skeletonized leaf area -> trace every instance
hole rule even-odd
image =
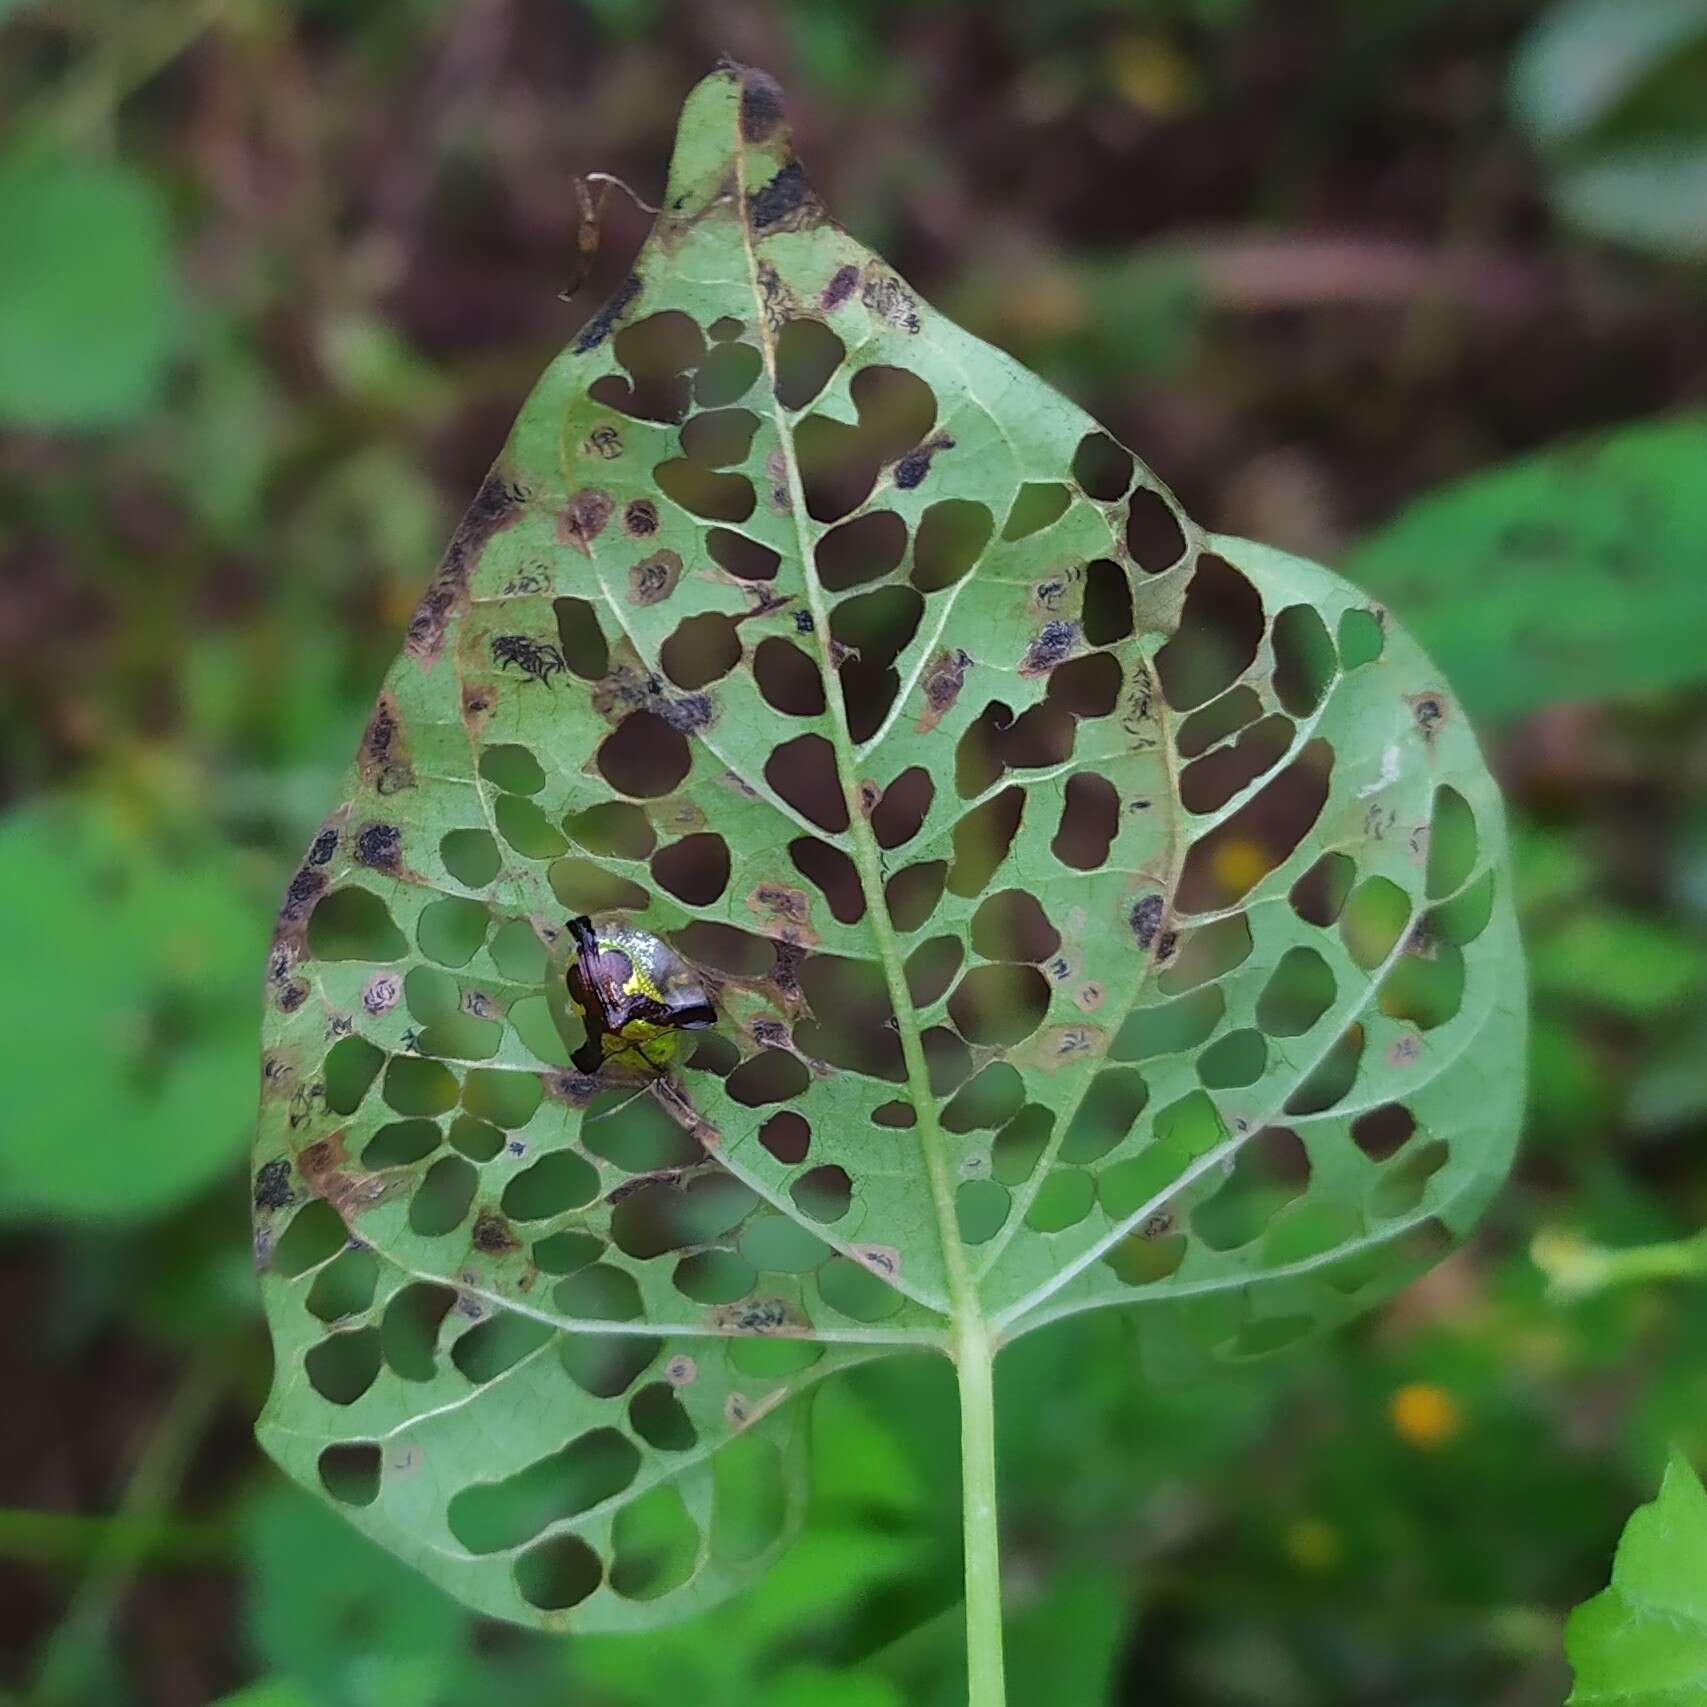
[[[339,797],[288,888],[271,952],[255,1194],[258,1255],[279,1366],[261,1436],[286,1469],[476,1608],[545,1627],[633,1628],[704,1607],[766,1567],[801,1508],[800,1391],[854,1361],[944,1342],[953,1312],[979,1309],[1004,1337],[1091,1306],[1130,1305],[1157,1364],[1268,1351],[1369,1305],[1461,1236],[1505,1171],[1517,1112],[1523,998],[1498,799],[1447,684],[1381,610],[1314,565],[1198,530],[1134,455],[1014,362],[948,323],[828,218],[793,160],[774,83],[729,67],[702,82],[685,109],[665,207],[631,277],[542,378],[425,593]],[[669,944],[717,1009],[660,1075],[617,1058],[590,1075],[572,1064],[585,1028],[564,994],[574,916],[623,921]]]

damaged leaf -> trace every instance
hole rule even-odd
[[[689,97],[662,214],[632,276],[544,376],[430,583],[338,799],[285,892],[268,966],[255,1240],[280,1371],[260,1434],[288,1471],[475,1609],[547,1628],[637,1629],[704,1608],[765,1570],[801,1515],[801,1394],[855,1362],[981,1333],[994,1345],[1075,1310],[1131,1306],[1157,1368],[1266,1352],[1366,1309],[1464,1235],[1506,1170],[1517,1115],[1524,1005],[1498,798],[1448,684],[1381,608],[1313,564],[1198,530],[1135,455],[1005,356],[956,329],[827,217],[793,157],[774,83],[725,67]],[[716,1021],[645,1060],[618,1052],[593,1074],[566,980],[582,915],[660,938],[704,989]]]

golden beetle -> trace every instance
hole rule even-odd
[[[661,1071],[677,1053],[679,1031],[707,1029],[717,1018],[704,986],[679,955],[661,940],[618,919],[597,920],[581,915],[567,922],[576,953],[566,972],[568,997],[587,1025],[587,1040],[571,1057],[578,1070],[591,1075],[607,1062]]]

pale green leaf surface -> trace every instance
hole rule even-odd
[[[970,1310],[1002,1341],[1079,1310],[1132,1307],[1148,1362],[1179,1371],[1273,1349],[1372,1305],[1464,1235],[1506,1171],[1520,1103],[1524,1000],[1498,797],[1447,682],[1385,612],[1325,570],[1257,545],[1200,534],[1143,464],[1009,358],[959,331],[828,219],[798,172],[770,80],[726,68],[689,97],[662,214],[630,280],[543,377],[426,594],[337,800],[289,887],[269,961],[255,1240],[279,1371],[259,1432],[285,1469],[474,1608],[550,1628],[630,1630],[701,1612],[766,1570],[800,1520],[803,1396],[827,1374],[905,1349],[941,1350]],[[564,1000],[569,915],[614,910],[673,944],[712,993],[718,1022],[665,1073],[571,1067],[583,1030]]]
[[[1616,429],[1501,466],[1421,500],[1359,545],[1343,565],[1348,576],[1390,605],[1428,647],[1476,717],[1518,716],[1550,703],[1619,697],[1700,681],[1707,668],[1700,635],[1707,630],[1707,512],[1699,501],[1701,470],[1707,457],[1707,417],[1692,415]]]
[[[1570,1707],[1691,1707],[1707,1698],[1707,1496],[1692,1466],[1675,1454],[1666,1470],[1657,1499],[1633,1513],[1617,1549],[1609,1588],[1575,1610],[1566,1627],[1565,1648],[1576,1677]]]

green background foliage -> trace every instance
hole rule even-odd
[[[844,223],[949,315],[1047,378],[1132,445],[1202,523],[1338,565],[1391,564],[1393,605],[1461,684],[1513,811],[1514,882],[1536,980],[1527,1145],[1483,1235],[1402,1300],[1334,1340],[1177,1390],[1141,1381],[1129,1325],[1089,1315],[1020,1341],[998,1363],[1014,1697],[1093,1702],[1558,1701],[1568,1692],[1564,1614],[1606,1584],[1615,1537],[1676,1447],[1707,1461],[1707,1341],[1697,1287],[1707,1089],[1707,849],[1701,670],[1685,652],[1693,522],[1664,453],[1645,469],[1625,447],[1677,444],[1704,400],[1695,222],[1664,242],[1579,211],[1572,176],[1595,148],[1684,134],[1706,105],[1688,35],[1629,48],[1642,113],[1587,107],[1539,46],[1574,10],[1533,4],[1247,5],[638,5],[112,5],[0,7],[1,182],[19,227],[55,188],[41,242],[0,256],[0,861],[32,873],[7,891],[7,1047],[0,1056],[8,1400],[0,1465],[0,1591],[12,1694],[55,1700],[314,1703],[516,1699],[954,1702],[959,1628],[952,1384],[931,1359],[897,1360],[825,1385],[817,1410],[802,1540],[758,1591],[653,1638],[549,1641],[473,1622],[265,1468],[249,1434],[272,1374],[246,1231],[245,1116],[261,993],[250,978],[273,902],[319,822],[419,591],[534,379],[621,277],[648,222],[613,194],[593,275],[575,299],[574,171],[617,170],[655,201],[681,96],[725,50],[785,80],[816,184]],[[1531,497],[1588,445],[1658,512],[1582,481],[1587,548],[1507,574],[1487,494]],[[1478,591],[1506,633],[1558,639],[1474,665]],[[1427,565],[1436,504],[1469,539]],[[1605,640],[1586,673],[1577,649],[1590,610]],[[1606,578],[1639,561],[1640,597]]]

